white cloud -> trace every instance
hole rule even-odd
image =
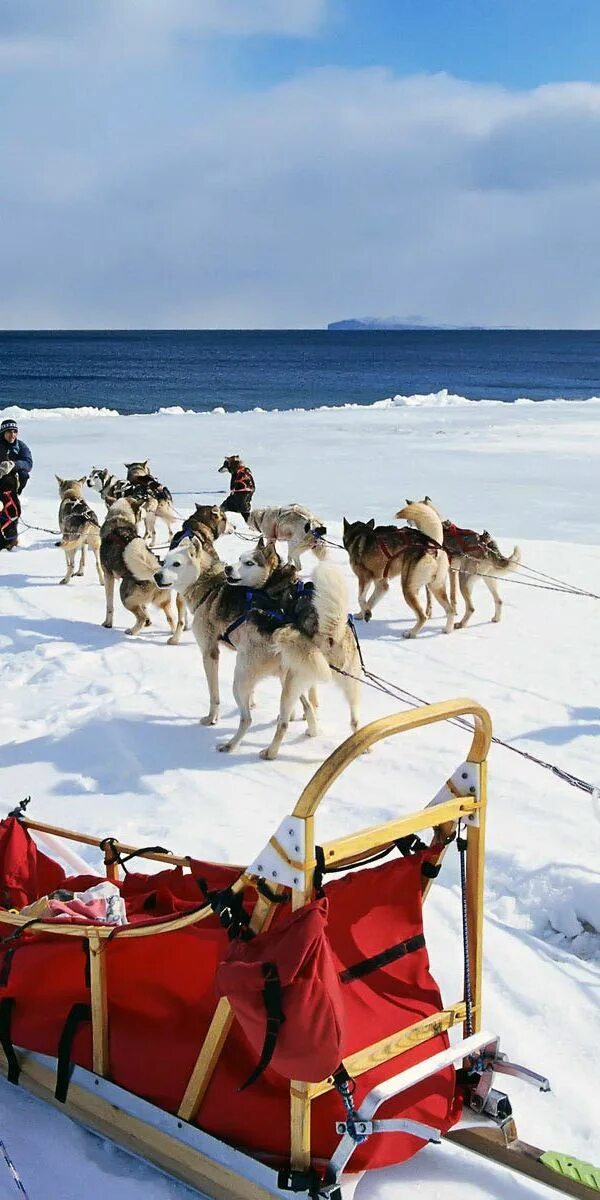
[[[312,325],[357,313],[419,312],[437,322],[548,325],[599,325],[600,86],[567,84],[516,92],[435,75],[398,79],[389,70],[318,70],[263,91],[221,89],[200,76],[185,106],[172,107],[174,76],[158,72],[116,79],[98,72],[57,81],[42,108],[23,97],[8,117],[4,145],[5,202],[0,238],[0,267],[3,277],[0,318],[5,325],[285,326]]]

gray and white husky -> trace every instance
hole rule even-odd
[[[237,564],[225,566],[218,558],[211,541],[192,537],[167,553],[164,564],[153,578],[160,587],[174,587],[183,596],[193,616],[192,628],[203,658],[210,698],[209,712],[202,723],[216,724],[220,705],[218,674],[220,645],[227,644],[237,651],[233,688],[240,715],[239,725],[234,737],[218,748],[226,752],[237,748],[250,727],[253,690],[260,679],[271,675],[280,678],[282,686],[278,723],[272,742],[260,755],[268,760],[276,757],[298,700],[302,704],[309,737],[318,734],[315,710],[317,683],[332,680],[331,667],[348,674],[334,674],[348,701],[353,731],[359,724],[360,683],[348,676],[360,674],[360,666],[356,641],[347,621],[347,599],[344,578],[337,568],[324,564],[316,568],[313,594],[298,592],[296,572],[291,565],[283,566],[272,542],[258,541],[257,546],[243,554]],[[247,609],[247,592],[260,596],[260,603]]]
[[[91,549],[95,559],[98,576],[100,583],[104,582],[100,559],[100,529],[98,517],[83,498],[83,487],[86,481],[86,476],[76,479],[63,479],[56,474],[59,491],[60,502],[58,519],[61,536],[60,546],[64,549],[66,561],[66,573],[60,582],[67,585],[73,576],[83,576],[85,567],[87,546]],[[75,572],[75,561],[77,549],[80,553],[79,568]]]

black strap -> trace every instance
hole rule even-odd
[[[99,848],[105,853],[107,847],[111,849],[113,856],[110,865],[117,864],[123,868],[125,874],[129,874],[125,865],[129,861],[136,857],[151,853],[169,854],[171,852],[162,846],[154,845],[139,848],[125,855],[120,854],[118,848],[118,841],[112,837],[107,837],[99,844]]]
[[[262,971],[265,982],[263,990],[263,999],[267,1016],[266,1023],[265,1037],[259,1062],[239,1091],[243,1091],[257,1081],[271,1061],[276,1045],[281,1024],[285,1021],[285,1015],[282,1008],[281,997],[281,986],[278,971],[276,965],[272,963],[262,963]]]
[[[71,1069],[71,1053],[73,1042],[79,1027],[84,1021],[88,1022],[92,1020],[91,1006],[86,1003],[77,1003],[72,1006],[68,1014],[58,1043],[56,1085],[55,1090],[55,1099],[62,1103],[66,1101],[70,1079]]]
[[[0,1002],[0,1042],[7,1061],[7,1078],[10,1083],[17,1084],[20,1073],[20,1065],[12,1043],[11,1028],[12,1014],[16,999],[5,997]]]
[[[12,817],[21,820],[25,815],[25,811],[31,800],[31,796],[28,796],[17,804],[16,807],[7,814],[7,819]]]
[[[356,964],[341,972],[339,978],[342,983],[348,983],[361,978],[373,971],[386,966],[409,954],[425,947],[425,940],[423,932]]]
[[[250,918],[243,907],[244,901],[243,892],[233,892],[232,888],[228,888],[217,891],[210,891],[205,880],[200,877],[195,877],[198,887],[223,927],[227,931],[229,939],[233,940],[238,937],[242,940],[248,941],[255,936],[254,932],[250,927]]]
[[[39,924],[43,918],[36,917],[27,921],[22,925],[15,928],[12,933],[0,939],[0,945],[5,945],[12,942],[16,942],[23,934],[25,932],[33,926]]]
[[[277,904],[286,903],[289,898],[284,892],[280,894],[273,891],[265,880],[258,878],[255,885],[258,892],[266,899],[273,903]]]

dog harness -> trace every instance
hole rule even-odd
[[[194,532],[191,526],[185,521],[181,529],[175,533],[170,542],[169,549],[176,549],[184,538],[192,537]]]
[[[436,554],[442,547],[436,541],[420,531],[408,527],[402,528],[397,532],[402,535],[402,541],[394,553],[390,551],[383,538],[376,537],[377,545],[387,561],[383,573],[383,579],[387,580],[392,564],[405,550],[410,545],[427,543],[423,547],[426,553]]]
[[[259,613],[276,621],[282,625],[294,623],[293,617],[288,608],[284,607],[274,608],[272,598],[263,589],[246,589],[245,594],[245,605],[243,613],[233,621],[218,639],[235,649],[231,639],[231,634],[247,621],[251,613]],[[314,590],[314,584],[310,582],[306,583],[298,579],[296,586],[295,599],[303,595],[310,599]]]
[[[469,529],[464,529],[446,520],[443,524],[443,548],[450,557],[467,554],[471,557],[483,557],[489,549],[490,537],[486,530],[481,534]]]
[[[0,507],[0,534],[4,535],[11,525],[18,521],[20,514],[20,508],[16,497],[12,491],[4,491],[2,494],[2,503]]]
[[[230,492],[234,493],[247,492],[255,493],[255,483],[252,475],[249,469],[245,466],[241,464],[235,471],[231,477]]]

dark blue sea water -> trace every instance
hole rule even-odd
[[[0,333],[0,408],[14,403],[26,409],[87,406],[108,407],[125,414],[150,412],[176,405],[200,411],[221,407],[227,410],[313,408],[323,405],[366,404],[394,395],[426,394],[443,390],[472,399],[494,399],[511,402],[520,397],[541,400],[552,398],[583,399],[600,395],[600,331],[430,331],[389,332],[263,331],[41,332]]]

